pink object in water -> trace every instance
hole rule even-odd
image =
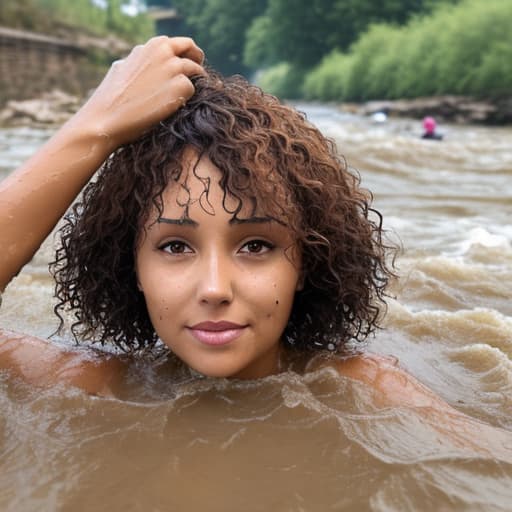
[[[425,132],[429,134],[433,134],[435,132],[436,126],[436,122],[434,118],[429,116],[425,117],[423,121],[423,125]]]

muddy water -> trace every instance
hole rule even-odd
[[[325,369],[302,376],[290,372],[249,384],[181,376],[170,377],[158,362],[134,367],[125,400],[94,398],[70,389],[35,390],[4,372],[0,377],[0,511],[99,510],[155,511],[180,510],[238,511],[411,510],[509,510],[512,499],[512,187],[512,129],[444,126],[444,142],[421,141],[419,122],[399,120],[375,126],[368,119],[348,116],[328,107],[298,105],[326,134],[335,139],[350,165],[361,173],[363,184],[374,192],[376,207],[383,213],[385,225],[404,246],[397,264],[401,277],[394,289],[397,298],[390,303],[386,327],[369,343],[368,350],[398,356],[400,364],[461,412],[502,430],[504,442],[485,454],[474,450],[439,428],[439,418],[399,408],[376,408],[366,388]],[[56,325],[52,313],[52,288],[46,269],[51,253],[51,239],[6,291],[0,318],[2,326],[47,337]],[[0,173],[6,174],[36,149],[50,132],[25,129],[0,130]]]

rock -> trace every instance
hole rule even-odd
[[[92,49],[101,50],[110,55],[118,58],[127,55],[130,51],[133,45],[112,35],[108,35],[103,38],[94,37],[83,34],[80,34],[71,40],[81,47],[88,50]]]
[[[512,97],[507,98],[503,98],[495,102],[497,110],[491,120],[492,124],[512,124]]]
[[[69,94],[59,90],[53,90],[53,91],[45,93],[39,98],[20,101],[10,100],[0,112],[0,124],[9,126],[16,125],[60,125],[69,119],[80,107],[81,101],[78,97]]]

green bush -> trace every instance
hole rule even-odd
[[[287,63],[281,63],[260,72],[256,78],[256,82],[263,90],[281,98],[292,99],[296,99],[302,97],[302,83],[306,74],[303,70],[294,67]]]
[[[334,51],[323,59],[320,65],[313,70],[312,72],[308,73],[304,82],[303,93],[306,99],[320,99],[324,101],[334,101],[346,96],[347,78],[351,72],[352,60],[351,56]]]
[[[478,69],[475,73],[471,86],[472,92],[477,95],[484,96],[504,97],[512,95],[512,46],[509,42],[503,41],[494,41],[492,45],[484,55]]]
[[[443,50],[440,44],[440,33],[445,33],[444,28],[440,28],[438,23],[433,22],[432,18],[414,19],[407,27],[402,28],[402,39],[400,47],[396,49],[395,56],[393,60],[395,73],[393,84],[387,90],[386,98],[411,98],[421,96],[435,95],[439,92],[438,69],[440,61],[443,57]]]
[[[351,98],[364,100],[374,98],[389,98],[396,85],[399,73],[400,61],[396,56],[404,51],[404,30],[387,25],[378,24],[371,26],[365,36],[351,48],[358,67],[353,67],[354,75],[350,77],[349,86],[347,91]]]
[[[358,101],[368,99],[368,92],[370,85],[369,68],[372,66],[375,58],[386,46],[388,41],[388,37],[392,34],[393,28],[381,24],[379,25],[372,25],[368,31],[351,47],[352,61],[351,71],[347,79],[347,86],[346,90],[348,98]]]
[[[510,96],[512,88],[512,0],[464,0],[457,4],[440,4],[431,15],[413,18],[407,25],[400,27],[380,24],[371,26],[350,49],[348,54],[332,53],[307,75],[305,82],[305,94],[309,99],[356,101],[380,98],[416,97],[443,94],[456,94],[486,96]]]
[[[448,92],[463,94],[471,94],[476,93],[477,89],[474,84],[485,58],[489,59],[497,49],[496,43],[506,43],[512,46],[512,3],[508,0],[467,0],[455,9],[443,9],[438,13],[438,17],[444,16],[449,21],[449,28],[443,42],[445,52],[440,63],[438,79],[442,88]],[[494,92],[494,86],[490,84],[490,92]]]

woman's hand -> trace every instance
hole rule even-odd
[[[108,139],[112,150],[123,144],[135,139],[156,123],[170,115],[183,105],[195,93],[190,77],[206,73],[202,66],[204,54],[191,38],[158,36],[151,39],[145,44],[136,46],[126,58],[113,63],[109,71],[94,93],[76,116],[82,126],[84,122],[95,129],[98,134]]]
[[[0,185],[0,292],[31,258],[83,187],[113,150],[139,136],[152,126],[178,109],[195,91],[190,79],[194,75],[203,74],[203,53],[190,38],[155,37],[143,45],[135,47],[127,58],[114,64],[96,91],[81,109],[35,154],[20,168],[10,174]]]

